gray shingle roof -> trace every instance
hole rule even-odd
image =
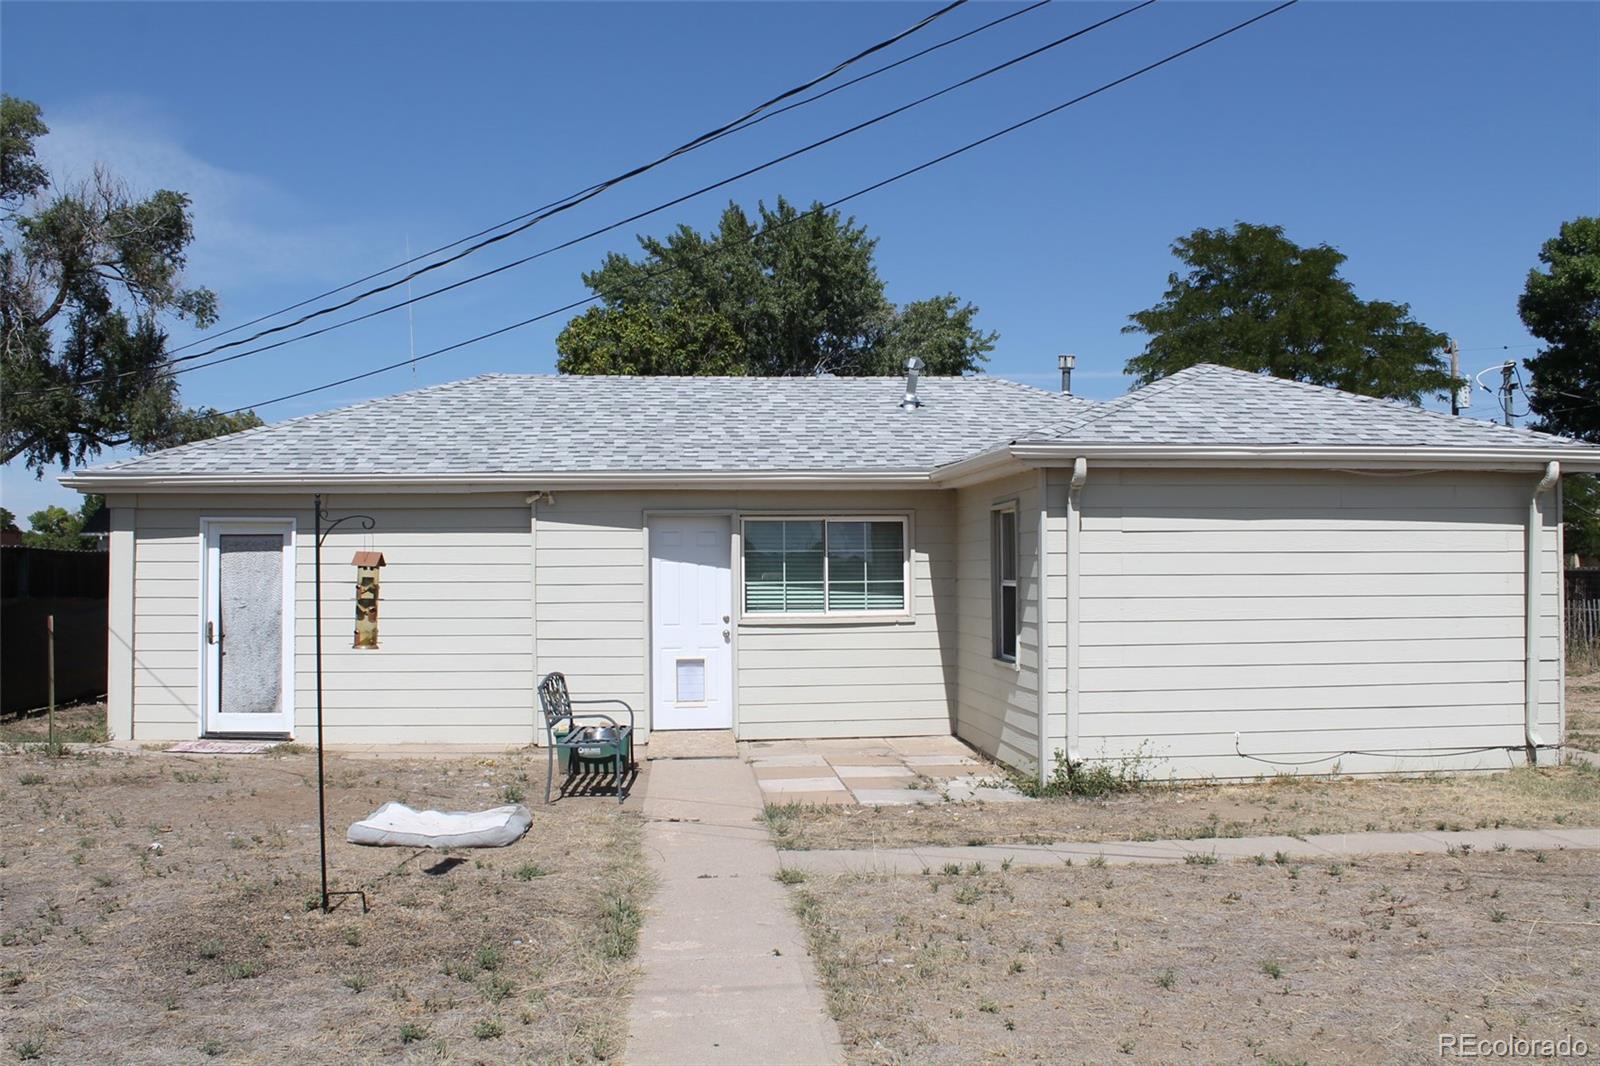
[[[1420,409],[1410,405],[1203,363],[1115,399],[1094,406],[1046,428],[1025,435],[1018,441],[1029,443],[1280,446],[1482,447],[1489,448],[1580,448],[1600,454],[1600,449],[1553,435]]]
[[[1003,435],[1016,435],[1092,406],[1089,402],[992,377],[923,378],[918,391],[926,406],[910,412],[900,409],[904,378],[777,378],[530,376],[493,374],[373,400],[95,468],[86,475],[439,475],[609,472],[924,471],[965,458]]]
[[[77,477],[234,478],[454,477],[582,474],[920,474],[1016,443],[1028,445],[1453,448],[1524,449],[1600,462],[1600,448],[1545,434],[1207,364],[1191,368],[1108,402],[1096,403],[991,377],[923,378],[919,391],[926,405],[910,413],[899,408],[904,378],[769,378],[530,376],[494,374],[391,396],[90,469]]]

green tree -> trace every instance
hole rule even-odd
[[[1338,270],[1347,258],[1331,246],[1302,247],[1287,238],[1281,228],[1239,222],[1231,229],[1198,229],[1174,242],[1171,252],[1188,268],[1186,274],[1171,273],[1162,302],[1132,315],[1122,332],[1149,334],[1144,351],[1127,362],[1125,369],[1141,386],[1199,363],[1212,363],[1419,405],[1426,395],[1445,395],[1456,383],[1441,352],[1447,338],[1411,318],[1408,305],[1360,299]]]
[[[16,523],[14,513],[7,508],[0,507],[0,531],[7,532],[18,532],[19,528]]]
[[[876,240],[854,221],[816,205],[802,212],[780,197],[772,210],[760,204],[756,221],[731,202],[709,235],[682,225],[664,240],[641,236],[642,260],[614,253],[582,278],[603,303],[573,318],[557,339],[558,369],[564,373],[611,374],[846,375],[899,374],[907,357],[920,355],[932,375],[977,373],[998,336],[975,328],[977,308],[949,294],[897,307],[888,300],[874,263]]]
[[[1539,352],[1525,361],[1533,379],[1528,401],[1538,429],[1600,443],[1600,217],[1588,216],[1562,223],[1558,235],[1544,242],[1538,256],[1543,268],[1531,268],[1517,306],[1527,331],[1544,343]],[[1600,555],[1600,483],[1592,475],[1569,476],[1564,487],[1567,517],[1566,549],[1588,555]]]
[[[0,462],[21,458],[40,476],[53,463],[66,469],[110,447],[128,445],[144,452],[261,424],[252,412],[228,417],[213,410],[183,408],[168,365],[164,319],[188,319],[204,329],[215,321],[216,297],[209,289],[184,287],[181,278],[193,232],[187,196],[167,189],[139,199],[102,169],[76,187],[58,188],[35,158],[34,141],[48,132],[35,103],[0,95],[0,328],[3,332],[0,375],[6,401],[0,411]]]
[[[83,535],[82,531],[87,521],[103,504],[103,496],[87,495],[76,514],[56,505],[49,506],[29,516],[30,531],[23,533],[23,544],[33,547],[76,550],[85,550],[95,547],[94,537]]]

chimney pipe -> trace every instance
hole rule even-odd
[[[1058,365],[1061,375],[1061,392],[1066,395],[1071,395],[1071,374],[1076,365],[1076,356],[1071,354],[1058,355]]]
[[[904,410],[913,410],[923,405],[917,394],[917,386],[920,373],[926,364],[920,358],[912,357],[905,364],[907,375],[905,395],[899,406]]]

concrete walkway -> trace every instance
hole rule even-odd
[[[645,843],[660,882],[642,931],[639,954],[642,976],[631,1005],[626,1060],[631,1066],[749,1066],[823,1066],[844,1061],[837,1026],[829,1016],[801,930],[791,912],[788,891],[773,879],[781,864],[759,817],[764,801],[749,767],[737,758],[653,761],[642,808],[648,820]]]
[[[815,873],[919,873],[928,869],[938,871],[944,864],[981,862],[994,868],[1009,860],[1013,866],[1058,866],[1069,862],[1080,865],[1100,857],[1107,864],[1180,863],[1192,855],[1213,855],[1222,860],[1284,854],[1303,861],[1370,854],[1442,854],[1460,847],[1482,852],[1502,848],[1517,850],[1600,850],[1600,828],[1557,828],[1536,830],[1512,829],[1458,831],[1372,832],[1295,837],[1279,836],[1031,845],[939,846],[893,849],[782,851],[783,865]]]

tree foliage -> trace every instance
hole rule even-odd
[[[140,199],[102,169],[77,186],[58,188],[35,158],[34,141],[48,131],[36,104],[0,95],[0,328],[3,332],[0,372],[6,399],[0,411],[0,462],[20,457],[39,474],[54,463],[68,469],[108,447],[127,445],[148,451],[261,424],[252,413],[228,416],[209,409],[183,408],[169,366],[163,320],[173,316],[206,327],[215,320],[216,296],[207,289],[185,287],[182,274],[193,233],[187,195],[166,189]]]
[[[51,505],[29,516],[30,530],[22,535],[22,544],[33,547],[75,550],[87,550],[95,547],[95,539],[82,533],[88,520],[103,507],[103,496],[87,495],[77,512],[72,512],[60,506]]]
[[[802,212],[780,197],[772,210],[761,204],[755,221],[731,202],[709,235],[682,225],[664,240],[641,237],[642,260],[614,253],[582,279],[603,303],[573,318],[557,339],[560,372],[597,374],[854,375],[899,374],[910,355],[921,356],[930,374],[964,374],[978,371],[998,336],[975,327],[977,308],[948,294],[895,307],[874,264],[876,241],[851,219],[817,205]]]
[[[1171,273],[1162,301],[1132,316],[1122,332],[1149,334],[1144,351],[1128,361],[1124,370],[1144,385],[1199,363],[1210,363],[1417,404],[1427,395],[1445,395],[1455,384],[1441,351],[1447,338],[1413,319],[1407,305],[1360,299],[1338,271],[1347,257],[1331,246],[1301,247],[1286,237],[1281,227],[1238,223],[1231,229],[1199,229],[1176,240],[1171,251],[1187,268],[1186,274]]]
[[[1537,420],[1533,428],[1600,443],[1600,217],[1587,216],[1563,223],[1557,235],[1544,243],[1537,258],[1544,267],[1531,269],[1517,307],[1526,329],[1544,343],[1540,351],[1525,361],[1533,379],[1528,401]],[[1567,550],[1589,555],[1600,555],[1600,485],[1593,476],[1569,477],[1564,488],[1568,521]]]

